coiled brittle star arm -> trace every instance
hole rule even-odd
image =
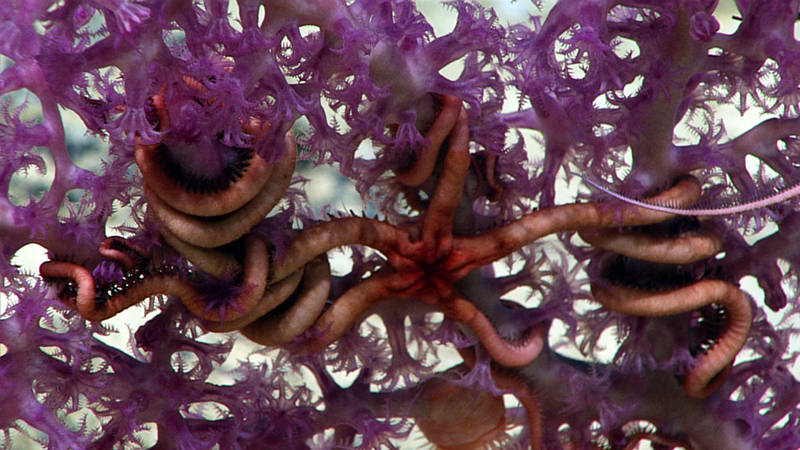
[[[224,215],[239,209],[252,199],[262,190],[269,180],[273,166],[251,150],[240,156],[241,161],[237,161],[230,166],[234,171],[226,176],[234,179],[226,181],[227,185],[217,189],[194,185],[188,186],[178,180],[179,174],[169,173],[179,170],[171,167],[165,167],[165,159],[169,149],[162,143],[145,145],[137,145],[135,151],[136,162],[149,189],[167,205],[185,214],[204,217]],[[169,115],[164,104],[163,94],[158,94],[151,99],[159,120],[159,131],[169,131],[170,122]],[[264,125],[253,121],[242,126],[244,130],[254,137],[256,142],[264,132]]]
[[[592,291],[596,300],[604,306],[615,311],[633,315],[656,317],[677,314],[697,309],[715,302],[724,307],[729,321],[724,333],[709,351],[700,358],[686,376],[684,387],[691,396],[706,397],[715,391],[718,385],[713,378],[726,370],[744,344],[748,336],[751,322],[751,311],[747,296],[735,286],[729,283],[717,280],[706,280],[666,293],[654,293],[614,286],[613,291],[599,286],[593,286]],[[723,375],[719,381],[725,380]]]
[[[287,148],[283,157],[276,162],[267,183],[251,198],[236,210],[225,214],[211,217],[204,217],[187,214],[173,208],[156,195],[151,194],[149,188],[144,188],[148,199],[148,203],[154,213],[172,233],[184,241],[200,247],[213,248],[232,242],[250,231],[281,199],[290,183],[294,170],[297,151],[293,136],[288,132],[285,142]]]
[[[683,313],[714,304],[724,307],[726,325],[712,347],[694,362],[684,381],[684,390],[692,397],[705,397],[714,392],[725,379],[734,359],[748,337],[752,317],[749,302],[745,293],[732,284],[721,280],[705,279],[665,291],[650,291],[642,288],[622,286],[609,280],[592,282],[592,292],[595,299],[605,307],[615,311],[636,316],[659,317]],[[723,241],[721,234],[715,227],[707,223],[700,223],[694,232],[670,237],[654,237],[640,230],[588,229],[581,230],[580,235],[588,242],[600,248],[641,261],[635,264],[645,267],[642,262],[647,261],[664,265],[676,265],[671,271],[679,271],[679,265],[710,258],[722,249]],[[691,178],[686,178],[698,186],[699,182]]]
[[[187,152],[187,144],[170,133],[172,119],[165,103],[166,86],[151,98],[157,128],[162,134],[161,140],[153,144],[137,144],[135,150],[136,163],[142,173],[149,210],[174,237],[197,247],[214,248],[233,242],[248,233],[280,201],[290,184],[294,170],[297,153],[296,143],[292,132],[286,132],[282,144],[282,157],[274,163],[268,163],[252,149],[266,136],[271,125],[254,118],[242,122],[242,130],[250,139],[253,148],[236,148],[224,145],[218,140],[204,139],[192,143]],[[185,170],[172,153],[190,153],[191,160],[202,160],[204,164],[194,164],[194,170]],[[184,77],[188,84],[201,92],[203,87],[191,77]],[[222,159],[216,164],[211,163],[216,159]]]
[[[40,267],[40,273],[45,278],[66,283],[58,295],[63,302],[76,308],[84,318],[94,321],[104,320],[137,303],[148,297],[159,294],[174,295],[180,298],[189,310],[198,317],[213,321],[234,320],[250,312],[264,295],[269,264],[266,242],[254,236],[248,236],[245,241],[244,271],[241,285],[234,297],[218,304],[208,299],[198,286],[172,266],[151,266],[146,262],[135,266],[120,279],[107,282],[95,279],[87,269],[80,265],[68,262],[56,261],[45,262]],[[112,258],[126,260],[112,254]]]

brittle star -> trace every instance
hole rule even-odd
[[[428,151],[436,154],[445,140],[440,136],[449,135],[448,150],[442,162],[437,185],[422,219],[412,225],[402,228],[370,219],[352,218],[333,220],[302,231],[292,242],[287,252],[292,258],[276,262],[272,268],[270,282],[274,283],[287,277],[317,255],[343,245],[365,245],[381,251],[388,258],[386,266],[340,296],[315,322],[313,336],[306,344],[307,349],[321,350],[346,332],[376,304],[390,298],[416,299],[429,303],[470,328],[497,363],[509,366],[524,365],[535,359],[544,344],[544,327],[536,326],[529,330],[522,345],[512,344],[501,338],[490,321],[454,284],[472,271],[501,258],[546,235],[561,231],[649,224],[667,220],[670,215],[636,209],[617,212],[595,203],[565,205],[534,212],[507,225],[477,236],[453,236],[453,219],[460,200],[470,161],[468,127],[465,115],[457,99],[445,97],[443,111],[428,134],[433,147]],[[690,183],[682,183],[655,199],[664,201],[680,200],[700,194],[697,187]],[[401,179],[419,181],[432,171],[429,157],[422,156],[419,164],[403,172]],[[257,321],[245,329],[245,334],[255,340],[270,328]],[[439,128],[446,128],[449,132],[443,133]]]
[[[209,307],[193,311],[211,327],[220,330],[238,328],[249,338],[270,345],[288,344],[307,331],[302,347],[307,351],[321,351],[346,332],[377,303],[392,298],[421,300],[435,307],[472,330],[494,360],[505,366],[522,366],[536,358],[545,344],[545,330],[541,324],[528,329],[521,345],[508,342],[500,336],[488,318],[454,285],[476,269],[502,258],[544,236],[561,231],[641,225],[662,222],[672,215],[639,209],[616,211],[602,204],[590,203],[563,205],[534,212],[506,225],[477,236],[460,236],[453,233],[454,217],[462,197],[466,177],[470,168],[469,129],[466,113],[456,98],[444,96],[443,111],[427,134],[432,147],[427,151],[437,154],[446,141],[448,147],[440,167],[437,184],[422,218],[415,223],[401,227],[370,219],[356,217],[337,219],[300,231],[290,244],[285,259],[269,264],[268,287],[259,301],[245,305],[236,304],[237,313],[227,317],[224,308],[209,315]],[[324,310],[328,295],[329,275],[325,262],[310,264],[329,250],[346,245],[365,245],[382,252],[388,264],[337,298],[328,309]],[[78,282],[78,305],[89,302],[89,282],[84,275],[71,271],[52,273],[43,266],[43,276],[71,278]],[[301,271],[310,273],[303,297],[286,311],[270,314],[271,310],[284,302],[298,285]],[[654,201],[679,201],[692,196],[697,187],[689,183],[680,183],[672,189],[656,197]],[[416,180],[432,173],[429,159],[423,157],[400,178]],[[202,299],[182,299],[188,305],[202,305]],[[199,297],[193,292],[171,292],[190,297]]]

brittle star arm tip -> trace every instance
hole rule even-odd
[[[616,192],[602,185],[598,182],[584,175],[580,175],[582,180],[590,186],[616,199],[628,204],[664,213],[687,216],[719,216],[732,215],[764,208],[790,200],[795,197],[800,196],[800,183],[791,186],[769,195],[754,200],[728,206],[704,208],[682,208],[660,203],[656,201],[638,200]]]

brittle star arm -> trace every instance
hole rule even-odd
[[[442,309],[446,316],[463,324],[471,329],[495,361],[505,366],[518,366],[526,364],[537,357],[544,345],[545,335],[543,326],[536,326],[530,331],[521,344],[509,343],[501,337],[486,316],[471,302],[461,297],[443,300],[434,294],[425,290],[418,281],[419,273],[394,273],[386,269],[358,284],[341,295],[314,323],[315,332],[311,341],[304,343],[304,349],[308,351],[321,351],[338,339],[366,316],[369,310],[378,303],[395,298],[404,298],[410,301],[420,300]],[[280,321],[265,319],[254,323],[244,331],[245,335],[255,341],[266,345],[285,344],[262,336],[273,334]],[[297,328],[294,323],[281,326]],[[308,313],[305,322],[313,315]],[[300,328],[309,327],[309,323]]]
[[[197,287],[172,268],[145,268],[140,271],[133,271],[120,281],[117,289],[113,289],[99,299],[95,286],[95,280],[89,270],[77,264],[59,261],[44,262],[40,267],[40,272],[43,277],[53,279],[69,280],[75,284],[72,292],[64,291],[58,296],[67,304],[75,307],[84,318],[94,321],[102,321],[135,304],[150,296],[161,294],[178,296],[191,312],[202,319],[220,322],[236,319],[249,313],[264,295],[269,267],[269,257],[266,244],[262,239],[249,235],[245,240],[244,272],[240,292],[233,298],[217,304],[208,301]],[[126,260],[115,253],[103,251],[124,262]]]
[[[95,281],[90,272],[82,266],[73,263],[58,261],[50,261],[42,264],[39,270],[43,278],[50,279],[61,279],[72,280],[75,284],[76,293],[72,302],[66,296],[58,295],[63,302],[76,309],[85,319],[93,321],[101,321],[109,318],[129,307],[152,295],[161,294],[175,295],[185,299],[198,296],[199,294],[194,287],[173,276],[154,275],[142,278],[130,288],[126,290],[126,296],[114,296],[101,304],[96,301]]]
[[[222,248],[209,248],[199,247],[188,243],[180,239],[173,234],[165,227],[161,227],[159,233],[166,243],[174,249],[190,262],[195,267],[204,272],[212,275],[218,278],[229,277],[241,272],[241,264],[228,252]]]
[[[592,283],[592,291],[596,300],[609,309],[627,314],[656,317],[682,313],[713,303],[724,307],[727,322],[719,340],[690,368],[684,382],[684,387],[689,396],[702,398],[712,394],[725,379],[736,356],[747,338],[751,322],[751,312],[746,295],[733,284],[717,280],[703,280],[666,292],[650,292],[646,290],[619,286],[614,283]],[[711,257],[722,249],[723,239],[720,231],[708,223],[703,223],[698,233],[665,238],[655,238],[637,231],[605,229],[582,229],[580,234],[586,241],[597,247],[640,260],[664,264],[681,265]]]
[[[98,247],[98,252],[101,257],[115,261],[123,266],[127,270],[133,269],[137,263],[133,257],[145,256],[146,252],[140,247],[134,246],[123,238],[117,236],[113,236],[103,240]]]
[[[275,163],[268,181],[258,194],[234,212],[214,217],[203,217],[190,215],[173,208],[157,195],[151,195],[149,186],[145,186],[148,204],[152,211],[174,235],[186,242],[200,247],[213,248],[232,242],[250,231],[281,199],[289,186],[294,170],[297,153],[295,141],[291,133],[287,133],[285,140],[287,150],[283,157]]]
[[[661,222],[672,217],[671,214],[639,208],[629,208],[619,211],[600,203],[583,203],[558,206],[534,212],[507,225],[475,237],[457,238],[454,244],[454,255],[448,263],[448,269],[463,274],[501,258],[540,238],[553,233],[588,228],[602,228],[644,225]],[[688,204],[694,203],[700,194],[700,187],[696,180],[689,178],[683,178],[672,188],[653,198],[654,201],[678,201]]]
[[[462,297],[458,297],[444,303],[445,311],[447,316],[462,323],[470,328],[494,361],[504,366],[513,367],[522,366],[536,359],[543,349],[547,338],[546,329],[542,324],[538,324],[531,328],[521,340],[519,344],[511,343],[501,337],[492,323],[472,302]]]
[[[331,286],[330,269],[327,257],[324,253],[307,265],[304,271],[302,286],[288,310],[275,314],[267,314],[240,329],[242,334],[251,340],[264,345],[281,345],[289,343],[299,336],[312,326],[319,316],[327,302]]]
[[[625,203],[655,211],[676,215],[697,216],[713,216],[732,215],[764,208],[790,200],[800,195],[800,183],[798,183],[758,199],[728,206],[713,207],[707,208],[679,207],[666,202],[653,199],[643,200],[638,200],[616,192],[587,177],[582,177],[585,182],[594,188],[608,195]]]
[[[338,247],[349,245],[364,245],[377,250],[387,256],[391,265],[395,267],[403,267],[411,262],[400,256],[398,250],[406,248],[410,245],[408,234],[399,228],[378,220],[355,217],[348,218],[336,219],[307,228],[300,232],[291,242],[285,253],[292,256],[275,262],[270,277],[270,283],[278,282],[290,275],[319,255]]]
[[[638,231],[625,231],[621,232],[614,229],[583,229],[578,232],[581,238],[591,245],[614,253],[648,261],[666,264],[684,264],[701,260],[712,256],[721,250],[723,245],[723,236],[712,224],[706,222],[701,224],[699,232],[693,235],[688,235],[667,239]]]
[[[314,315],[305,315],[304,326],[299,329],[294,323],[283,325],[298,328],[300,333],[313,324],[319,335],[304,343],[303,349],[312,352],[322,351],[348,331],[356,323],[363,318],[367,310],[376,303],[398,297],[398,292],[408,285],[405,274],[390,273],[386,272],[374,275],[351,288],[334,301],[332,305],[320,316]],[[271,337],[277,324],[270,320],[265,321],[259,320],[242,331],[248,337],[258,342],[275,341]]]
[[[448,253],[452,248],[452,237],[453,219],[462,196],[465,179],[470,167],[469,139],[469,130],[466,112],[462,109],[451,133],[449,146],[434,194],[423,218],[422,225],[422,244],[425,248],[434,250],[432,254],[427,255],[427,262],[430,263]]]
[[[462,109],[461,99],[448,95],[442,95],[443,107],[430,129],[425,133],[425,138],[429,141],[429,145],[419,150],[416,161],[410,168],[397,172],[396,177],[402,184],[413,187],[421,185],[433,174],[441,146],[444,142],[457,120]]]
[[[269,285],[265,291],[264,295],[251,311],[236,319],[230,319],[223,322],[202,320],[203,325],[207,330],[215,332],[224,332],[240,330],[266,315],[271,311],[278,307],[289,298],[295,292],[303,278],[305,270],[301,269],[284,279],[276,283]]]
[[[173,180],[158,160],[159,144],[155,144],[145,147],[137,145],[136,154],[136,162],[148,187],[163,201],[171,207],[183,213],[198,216],[216,216],[226,214],[242,207],[259,193],[270,178],[273,166],[256,154],[252,155],[251,159],[239,178],[224,189],[214,192],[194,192],[189,190]]]
[[[702,398],[714,392],[717,387],[713,379],[730,365],[734,357],[743,346],[749,334],[752,318],[752,314],[747,296],[734,285],[718,280],[705,280],[667,293],[655,293],[615,286],[612,291],[600,286],[593,285],[592,292],[595,299],[604,306],[615,311],[633,315],[655,317],[673,315],[694,310],[713,303],[723,306],[727,314],[728,325],[724,333],[709,351],[700,358],[686,376],[684,386],[689,395]],[[719,380],[725,380],[723,375]]]

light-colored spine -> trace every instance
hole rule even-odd
[[[689,216],[713,216],[732,215],[763,208],[789,200],[796,196],[800,195],[800,182],[786,189],[781,190],[763,198],[731,206],[706,208],[679,208],[645,202],[631,198],[613,191],[586,177],[580,177],[589,185],[619,200],[629,204],[648,209],[671,214]]]

